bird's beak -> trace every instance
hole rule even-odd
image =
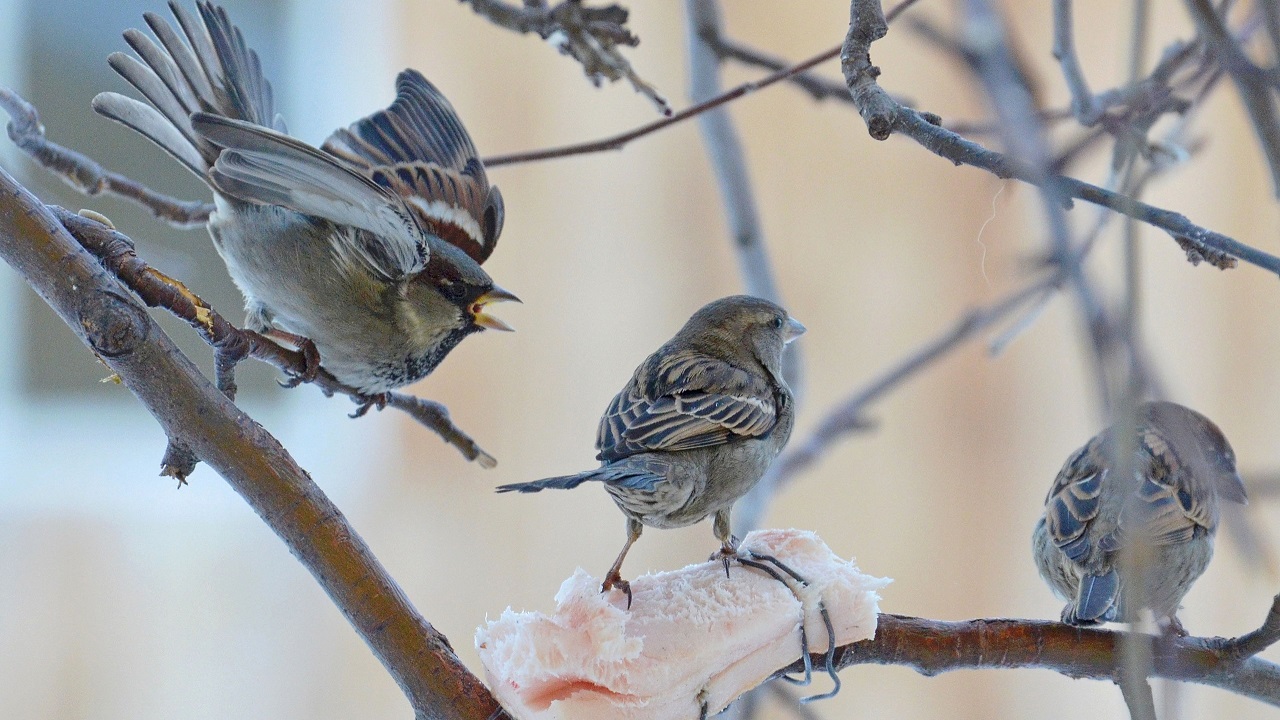
[[[789,317],[784,329],[784,344],[788,344],[795,340],[806,332],[806,328],[799,322],[793,318]]]
[[[495,285],[491,290],[479,297],[471,306],[470,310],[476,325],[488,329],[507,332],[511,332],[515,329],[503,321],[484,312],[484,307],[490,303],[508,301],[521,302],[517,296],[510,292]]]

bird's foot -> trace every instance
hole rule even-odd
[[[277,330],[269,330],[266,334],[270,337],[284,341],[295,346],[302,356],[303,364],[301,371],[295,374],[287,381],[280,383],[282,387],[293,388],[305,383],[313,382],[318,376],[321,368],[321,359],[318,349],[311,339],[295,334]]]
[[[627,601],[627,611],[631,608],[633,596],[629,582],[621,578],[619,573],[616,569],[611,571],[604,580],[601,587],[601,594],[615,588],[621,591],[626,595]]]
[[[1189,633],[1175,615],[1170,615],[1165,621],[1160,623],[1159,627],[1162,636],[1172,639],[1181,639],[1189,636]]]
[[[722,563],[727,579],[729,576],[729,569],[730,565],[733,560],[740,560],[739,545],[739,540],[734,536],[730,536],[728,540],[723,543],[720,549],[715,552],[709,557],[709,561],[714,561],[718,560]]]
[[[722,558],[727,570],[728,562],[733,559],[745,566],[765,573],[791,590],[804,609],[807,599],[788,580],[795,582],[801,588],[808,587],[809,583],[802,575],[774,556],[737,547],[736,538],[730,538],[734,548],[732,555]],[[841,682],[835,667],[836,636],[834,626],[824,601],[819,597],[817,607],[827,635],[827,648],[824,658],[824,670],[833,681],[834,687],[829,692],[801,698],[802,704],[835,696],[841,690]],[[799,625],[801,652],[805,673],[801,679],[783,675],[782,679],[799,686],[808,686],[812,681],[813,668],[805,621],[802,608],[802,619]],[[727,546],[721,549],[712,559],[725,553]]]
[[[348,415],[354,419],[364,416],[371,409],[383,410],[390,401],[390,392],[384,392],[372,395],[362,396],[356,401],[361,403],[355,411]]]
[[[257,334],[251,331],[234,329],[214,344],[215,378],[216,387],[229,399],[234,401],[238,390],[235,380],[234,371],[239,362],[250,356]]]

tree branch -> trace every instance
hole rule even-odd
[[[1219,64],[1231,77],[1242,99],[1267,160],[1273,183],[1273,192],[1280,198],[1280,118],[1277,113],[1269,78],[1266,72],[1255,66],[1232,37],[1221,18],[1207,0],[1184,0],[1192,17]]]
[[[1002,154],[985,148],[941,127],[938,116],[907,108],[896,102],[876,82],[881,70],[870,63],[869,46],[887,33],[887,28],[878,0],[851,0],[851,23],[842,54],[842,68],[851,94],[873,138],[881,140],[896,132],[911,138],[931,152],[955,163],[984,169],[1001,178],[1014,178],[1033,185],[1037,185],[1037,174],[1033,169]],[[1222,269],[1234,267],[1237,258],[1280,275],[1280,258],[1194,224],[1182,214],[1152,206],[1115,192],[1066,176],[1054,175],[1049,178],[1065,196],[1105,207],[1166,231],[1186,253],[1193,265],[1205,261]]]
[[[505,716],[485,687],[461,664],[445,638],[420,616],[338,509],[271,435],[238,409],[197,371],[136,301],[121,292],[119,284],[67,232],[47,208],[0,169],[0,256],[20,273],[92,351],[117,374],[159,422],[168,436],[182,443],[217,472],[239,493],[307,568],[404,691],[419,718],[459,718],[479,720]]]
[[[107,193],[127,199],[149,211],[156,217],[178,227],[191,227],[205,224],[214,208],[212,204],[196,201],[185,201],[160,194],[122,175],[107,170],[85,155],[48,141],[35,108],[11,90],[0,87],[0,107],[6,111],[11,119],[7,127],[8,135],[15,144],[42,166],[52,172],[78,191],[90,196]]]
[[[841,669],[860,664],[902,665],[928,676],[959,669],[991,669],[1038,668],[1051,670],[1070,677],[1117,681],[1122,668],[1120,649],[1124,632],[1076,627],[1052,621],[1001,619],[983,619],[954,622],[881,614],[875,638],[837,648],[834,665]],[[1252,655],[1280,639],[1280,596],[1276,597],[1263,628],[1237,639],[1160,636],[1145,636],[1152,646],[1153,676],[1213,686],[1275,706],[1280,706],[1280,665]],[[799,660],[777,673],[798,673],[804,667]],[[819,664],[823,657],[814,655],[812,661]]]
[[[740,139],[726,108],[718,107],[699,115],[699,125],[724,206],[731,239],[738,259],[746,293],[782,304],[765,241]],[[708,38],[720,37],[720,10],[716,0],[686,0],[689,29],[691,100],[697,105],[720,95],[720,78],[718,57]],[[774,493],[774,486],[767,475],[737,504],[734,531],[740,537],[758,525]],[[803,391],[802,359],[797,343],[788,347],[783,357],[782,375],[799,402]]]
[[[792,441],[770,468],[771,481],[780,485],[818,461],[836,443],[848,434],[871,427],[871,421],[864,416],[868,406],[969,339],[1009,317],[1021,308],[1052,293],[1062,281],[1061,276],[1055,274],[1021,289],[990,305],[967,313],[952,327],[935,339],[927,343],[830,410],[807,437],[800,441]]]
[[[657,90],[638,76],[627,59],[619,52],[619,46],[637,46],[640,40],[626,27],[629,13],[623,6],[586,7],[581,0],[564,0],[553,7],[540,0],[514,5],[498,0],[460,0],[495,24],[518,33],[536,33],[562,53],[579,61],[589,79],[598,86],[604,78],[614,82],[625,77],[638,92],[650,99],[664,115],[671,115],[670,106]]]
[[[691,118],[804,71],[837,55],[840,48],[833,48],[798,64],[755,81],[745,83],[703,102],[676,113],[667,118],[646,124],[632,130],[598,140],[547,149],[493,156],[484,159],[483,163],[487,167],[544,160],[621,149],[631,141]]]

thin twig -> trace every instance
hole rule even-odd
[[[1207,0],[1184,0],[1201,35],[1206,41],[1221,67],[1230,75],[1242,99],[1267,160],[1273,183],[1273,192],[1280,198],[1280,118],[1277,113],[1269,76],[1250,60],[1231,35],[1222,19]]]
[[[799,441],[793,440],[769,470],[773,482],[779,485],[790,479],[825,455],[831,446],[848,434],[869,427],[870,422],[865,416],[866,407],[950,352],[954,348],[1003,320],[1028,303],[1057,287],[1061,281],[1058,276],[1050,276],[1023,288],[988,306],[969,312],[947,331],[904,359],[851,395],[826,414],[809,436]]]
[[[719,31],[702,38],[722,60],[733,60],[751,66],[759,67],[773,71],[780,71],[790,67],[792,63],[723,36]],[[816,100],[824,100],[829,99],[851,104],[852,101],[843,83],[805,72],[789,76],[788,81],[805,90]],[[886,12],[886,21],[891,22],[920,0],[904,0]],[[832,50],[833,56],[839,52],[837,48]]]
[[[667,118],[649,123],[629,131],[594,141],[541,150],[493,156],[484,159],[483,163],[487,167],[544,160],[621,149],[631,141],[691,118],[804,71],[824,61],[834,58],[839,53],[839,48],[833,48],[784,70],[774,73],[759,80],[742,84],[707,101],[682,110]]]
[[[1053,56],[1058,60],[1063,75],[1072,96],[1072,111],[1077,120],[1086,127],[1091,127],[1100,120],[1101,113],[1095,106],[1095,99],[1089,88],[1075,49],[1072,9],[1072,0],[1053,0]]]
[[[35,108],[11,90],[0,87],[0,105],[11,118],[7,128],[9,136],[15,144],[42,166],[52,172],[78,191],[90,196],[107,193],[127,199],[149,211],[156,217],[178,227],[203,226],[215,207],[211,204],[198,201],[184,201],[158,193],[120,174],[108,171],[87,156],[49,141]]]

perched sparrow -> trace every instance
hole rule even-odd
[[[136,29],[124,35],[140,59],[114,52],[108,63],[151,102],[151,106],[109,91],[94,98],[94,110],[147,136],[201,178],[214,192],[216,207],[207,228],[246,302],[247,326],[313,353],[338,380],[366,394],[380,393],[425,377],[465,337],[484,328],[511,330],[483,311],[488,302],[517,299],[494,284],[479,265],[492,253],[503,224],[503,198],[490,184],[472,142],[449,102],[418,72],[406,69],[396,80],[397,97],[391,106],[332,134],[320,150],[288,136],[257,58],[223,9],[207,2],[197,3],[199,19],[171,1],[181,34],[153,12],[144,16],[158,43]]]
[[[1218,427],[1200,413],[1170,402],[1151,402],[1139,406],[1132,456],[1132,476],[1112,472],[1117,431],[1113,426],[1095,437],[1069,459],[1050,488],[1044,512],[1033,533],[1033,550],[1040,574],[1059,597],[1067,601],[1061,617],[1064,622],[1077,625],[1136,620],[1140,604],[1177,630],[1176,613],[1182,598],[1206,568],[1213,551],[1213,539],[1219,522],[1219,500],[1246,503],[1245,489],[1236,471],[1234,451]],[[1146,558],[1143,567],[1134,566],[1130,558]],[[1132,555],[1125,551],[1142,543]]]
[[[721,542],[720,556],[726,563],[738,551],[730,530],[730,508],[758,482],[791,435],[794,412],[792,393],[781,376],[781,358],[785,345],[801,335],[806,329],[775,304],[755,297],[733,296],[714,301],[696,312],[677,334],[642,363],[602,416],[596,442],[602,467],[578,474],[498,487],[498,492],[536,492],[546,488],[573,488],[587,481],[600,481],[627,518],[627,541],[605,578],[602,591],[617,586],[630,596],[629,584],[620,577],[620,567],[630,547],[640,537],[643,525],[664,528],[687,527],[714,513],[714,533]]]

